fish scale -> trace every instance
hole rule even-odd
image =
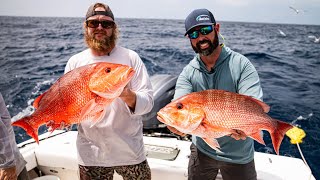
[[[218,116],[218,119],[211,117],[207,119],[212,121],[210,123],[218,125],[223,125],[229,128],[236,128],[240,125],[246,126],[245,122],[246,123],[251,123],[243,120],[248,119],[257,118],[257,114],[262,116],[262,123],[264,118],[268,118],[259,105],[255,103],[251,103],[249,98],[248,100],[249,102],[246,102],[246,97],[242,96],[231,96],[231,93],[221,91],[217,91],[217,93],[208,93],[203,96],[208,96],[206,103],[203,106],[204,110],[206,110],[207,114],[213,114],[208,112],[215,110],[220,107],[224,107],[218,112],[221,112],[221,116]],[[225,123],[224,119],[229,119],[228,123]],[[231,113],[236,111],[238,113]],[[221,97],[220,99],[217,97]]]
[[[240,130],[253,139],[262,144],[265,144],[263,139],[260,135],[260,130],[267,130],[270,134],[274,148],[277,154],[279,154],[279,148],[285,133],[293,127],[291,124],[274,119],[266,114],[269,111],[270,107],[261,101],[248,96],[223,90],[216,90],[212,89],[188,94],[173,101],[167,105],[158,112],[158,120],[177,129],[182,132],[195,135],[203,138],[206,143],[215,150],[219,151],[219,145],[216,139],[226,135],[230,135]]]

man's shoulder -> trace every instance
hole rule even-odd
[[[242,54],[231,49],[227,47],[225,47],[225,52],[226,50],[227,54],[229,54],[230,59],[234,62],[239,62],[237,63],[246,62],[250,60]]]
[[[80,61],[80,62],[83,61],[87,60],[89,57],[90,53],[89,49],[85,49],[87,50],[84,50],[78,53],[73,55],[69,58],[68,63],[72,63],[73,64]]]
[[[124,63],[127,62],[128,64],[128,61],[130,65],[134,65],[142,64],[143,62],[138,54],[138,53],[133,50],[124,47],[118,46],[117,46],[113,55],[115,55],[113,56],[119,58],[123,59],[120,61]]]
[[[138,53],[131,49],[120,46],[116,46],[116,52],[123,54],[128,54],[130,56],[137,56],[138,54]]]
[[[194,72],[199,70],[200,69],[200,65],[198,60],[197,60],[195,56],[183,69],[180,74],[181,75],[183,75],[187,77],[192,77],[194,74]]]
[[[196,69],[200,68],[199,60],[196,58],[198,58],[196,54],[189,62],[185,67],[185,69],[192,69],[196,68]]]
[[[114,49],[116,52],[136,52],[134,50],[121,46],[117,45]]]
[[[81,57],[85,57],[89,55],[90,54],[90,50],[88,49],[86,49],[82,51],[73,55],[72,55],[70,59],[79,59]]]
[[[65,73],[70,71],[85,64],[89,61],[90,52],[89,49],[87,49],[74,55],[70,57],[68,61],[67,62],[65,69]]]

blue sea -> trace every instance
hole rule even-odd
[[[316,178],[320,180],[320,61],[320,43],[316,43],[310,36],[320,36],[320,26],[305,25],[273,24],[237,22],[221,22],[221,33],[224,37],[224,42],[227,46],[249,58],[255,66],[259,74],[264,93],[264,100],[271,108],[269,115],[273,118],[288,122],[292,122],[305,130],[306,136],[300,146],[304,155]],[[65,64],[70,57],[86,48],[83,36],[82,18],[26,17],[16,17],[0,16],[0,90],[3,95],[10,113],[14,120],[33,112],[32,103],[35,98],[45,91],[63,74]],[[184,20],[156,19],[116,19],[120,29],[120,37],[118,44],[135,51],[139,54],[146,66],[150,75],[161,74],[167,74],[178,75],[184,67],[193,58],[194,54],[188,39],[184,37]],[[280,148],[280,155],[301,158],[296,145],[290,144],[289,138],[285,137]],[[265,139],[267,146],[255,144],[256,151],[274,153],[269,134],[265,132]],[[14,127],[17,143],[21,142],[29,138],[21,128]],[[46,131],[46,127],[42,127],[38,130],[42,133]],[[285,36],[279,32],[285,32]]]

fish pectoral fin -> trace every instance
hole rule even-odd
[[[96,104],[95,99],[93,99],[89,101],[82,109],[78,123],[81,122],[81,121],[86,119],[86,117],[87,117],[93,112],[94,112],[96,105],[97,107],[97,102]]]
[[[206,122],[207,121],[202,121],[201,125],[208,131],[223,132],[229,132],[230,130],[230,129],[219,126],[212,125]]]
[[[45,92],[39,96],[34,100],[33,104],[34,108],[38,109],[37,108],[39,107],[39,103],[43,97],[43,96],[47,93]]]
[[[106,110],[102,109],[104,110],[100,110],[102,111],[96,113],[92,120],[93,120],[94,123],[89,127],[91,128],[103,119],[106,113]]]
[[[220,146],[217,140],[212,138],[202,138],[210,147],[220,153],[224,153],[220,150]]]
[[[120,96],[124,89],[125,88],[120,88],[118,89],[112,93],[107,93],[98,91],[91,89],[90,90],[90,91],[103,98],[108,99],[114,99],[119,96]]]
[[[118,92],[117,92],[113,94],[109,94],[102,92],[92,90],[92,92],[101,97],[107,99],[113,99],[117,97],[121,94],[122,90],[120,93]]]
[[[248,136],[250,137],[258,142],[263,145],[265,145],[265,143],[263,139],[263,133],[261,131],[257,131],[259,132],[256,132]]]
[[[95,101],[95,99],[91,99],[83,108],[78,122],[79,123],[83,120],[91,119],[94,123],[89,127],[93,127],[94,125],[102,120],[106,113],[105,107],[104,104],[97,104]]]

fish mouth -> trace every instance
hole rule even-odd
[[[162,117],[158,116],[157,115],[157,119],[161,122],[164,123],[164,119]]]
[[[164,115],[159,112],[157,114],[157,119],[161,122],[167,124],[168,122],[169,119],[169,123],[170,122],[169,118],[166,118],[165,117]],[[165,120],[166,119],[167,119],[167,121]]]

